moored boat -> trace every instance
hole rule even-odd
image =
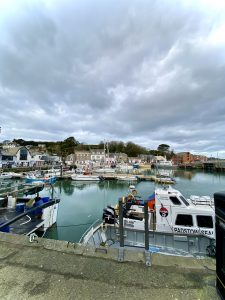
[[[164,176],[158,175],[157,177],[156,175],[155,182],[163,184],[172,184],[176,183],[175,179],[169,176]]]
[[[93,170],[95,173],[99,173],[103,174],[108,173],[115,173],[115,169],[114,168],[110,168],[104,167],[105,168],[101,168]]]
[[[57,178],[55,176],[51,176],[39,177],[35,176],[35,174],[31,173],[32,174],[28,174],[25,178],[25,182],[28,183],[32,183],[37,182],[35,183],[39,183],[43,182],[41,183],[54,184],[56,182]]]
[[[119,175],[115,177],[117,178],[116,179],[120,181],[126,181],[130,182],[133,181],[137,181],[138,180],[136,176],[130,175]]]
[[[165,188],[157,188],[153,194],[145,201],[136,198],[133,193],[124,198],[123,209],[123,215],[124,245],[127,247],[145,247],[145,229],[144,202],[148,201],[148,227],[149,247],[157,247],[157,252],[178,255],[203,255],[215,253],[215,213],[213,201],[199,204],[199,203],[194,204],[191,199],[186,199],[178,190],[169,187]],[[119,241],[119,237],[121,230],[121,225],[119,225],[119,216],[118,207],[107,207],[103,213],[103,221],[92,227],[85,233],[80,242],[96,245],[100,245],[105,244],[112,247],[120,247]]]
[[[0,180],[9,179],[11,179],[13,177],[11,173],[3,172],[1,172],[0,175]]]
[[[43,197],[38,197],[40,196],[32,197],[33,196],[28,197],[26,196],[21,198],[9,196],[4,198],[0,198],[0,231],[11,233],[21,234],[30,236],[33,233],[44,232],[57,222],[58,203],[61,201],[57,198]],[[37,194],[40,190],[36,190]]]
[[[158,168],[169,168],[173,167],[173,165],[172,161],[162,160],[163,161],[159,161],[154,165]]]
[[[95,181],[99,181],[102,179],[98,176],[89,174],[85,175],[86,174],[75,174],[71,176],[71,179],[75,181],[92,181],[97,182]]]

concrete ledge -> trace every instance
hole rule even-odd
[[[79,255],[83,255],[89,257],[95,257],[113,260],[118,261],[118,249],[102,247],[102,249],[93,247],[89,245],[85,246],[81,244],[64,241],[42,238],[36,238],[37,242],[36,241],[32,242],[29,241],[29,237],[23,235],[19,235],[0,232],[0,242],[5,242],[23,246],[44,248],[45,249],[57,251],[65,253],[69,253]],[[179,268],[202,269],[208,269],[214,271],[216,270],[215,259],[211,258],[186,257],[172,256],[154,253],[150,255],[152,260],[152,265],[164,266],[166,267],[171,266]],[[126,262],[145,263],[145,249],[136,250],[138,249],[124,249],[124,261]]]
[[[118,249],[107,249],[107,251],[97,251],[92,247],[60,241],[39,238],[37,242],[29,243],[29,237],[4,233],[0,233],[0,299],[36,299],[101,299],[150,299],[159,300],[180,299],[184,300],[195,299],[203,300],[212,299],[219,299],[215,287],[215,260],[167,256],[152,253],[152,266],[147,268],[145,264],[145,251],[124,250],[124,263],[118,263]]]

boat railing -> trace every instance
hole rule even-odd
[[[102,221],[103,220],[98,219],[94,221],[87,229],[83,234],[80,239],[79,242],[79,243],[84,244],[86,244],[94,232],[94,229],[96,229],[101,225]]]
[[[205,205],[214,206],[214,199],[209,196],[198,196],[192,195],[191,194],[190,199],[192,203],[192,204],[197,205]]]

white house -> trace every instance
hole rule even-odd
[[[105,161],[106,156],[105,154],[105,150],[103,149],[92,149],[90,150],[91,152],[91,160],[95,162],[99,162],[104,163]]]
[[[7,166],[28,166],[30,165],[32,160],[30,152],[26,147],[22,146],[20,147],[14,147],[6,149],[3,149],[1,152],[1,159],[2,167]]]
[[[43,158],[43,153],[33,152],[31,152],[31,161],[30,163],[33,167],[33,165],[38,166],[42,166],[45,162],[45,160]]]

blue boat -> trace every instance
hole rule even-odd
[[[37,177],[33,174],[28,174],[25,178],[25,182],[28,183],[42,183],[53,184],[55,183],[57,179],[56,176],[49,176],[41,177]]]

